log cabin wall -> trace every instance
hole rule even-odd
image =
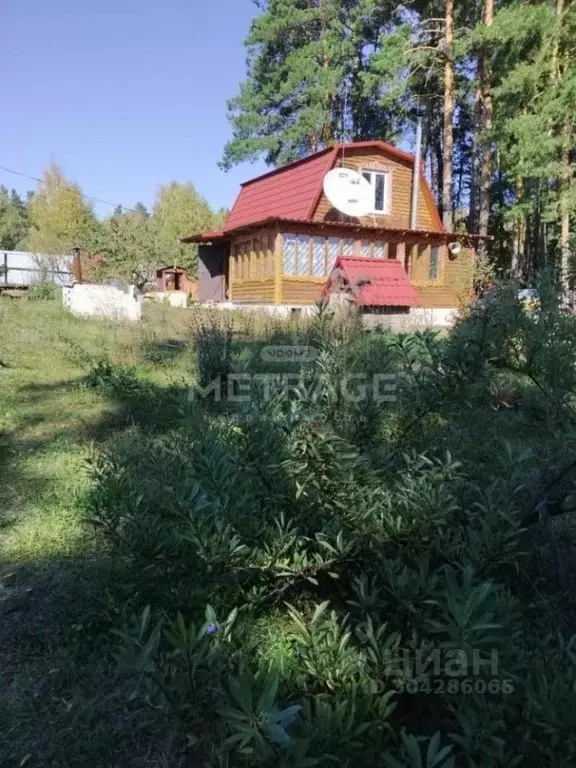
[[[446,247],[442,247],[440,261],[440,279],[436,282],[428,280],[419,280],[410,275],[421,305],[428,308],[451,308],[458,307],[462,302],[470,299],[473,292],[473,277],[475,253],[473,249],[464,248],[456,257],[452,257]]]
[[[367,227],[373,226],[408,229],[410,224],[411,192],[412,188],[413,164],[389,157],[382,151],[357,149],[347,150],[341,163],[343,167],[350,168],[359,172],[367,171],[385,172],[388,187],[386,194],[388,202],[386,213],[376,213],[353,221]],[[417,227],[424,230],[442,231],[443,228],[428,185],[422,177],[419,193]],[[342,216],[331,204],[323,193],[322,194],[313,217],[315,221],[335,221],[342,220]]]
[[[422,306],[432,308],[455,307],[472,292],[473,250],[465,249],[455,258],[450,257],[446,246],[441,244],[441,240],[418,244],[418,231],[409,234],[393,233],[385,240],[381,234],[372,238],[369,231],[364,230],[361,234],[335,224],[326,226],[319,230],[318,225],[311,223],[293,226],[290,232],[270,228],[237,235],[231,240],[228,270],[228,299],[238,303],[309,305],[320,300],[323,286],[338,256],[348,256],[374,258],[401,258],[405,249],[407,256],[406,265],[409,276],[416,289]],[[413,244],[405,243],[408,238]]]
[[[339,233],[337,228],[320,233],[316,225],[298,225],[298,231],[280,233],[278,247],[278,269],[280,284],[278,303],[290,305],[306,305],[319,301],[323,286],[332,270],[337,257],[341,256],[375,258],[396,258],[397,242],[387,242],[381,237],[375,238],[357,237],[354,232]]]

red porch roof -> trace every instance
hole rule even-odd
[[[363,306],[414,306],[419,304],[418,298],[401,261],[388,259],[348,258],[342,256],[336,260],[334,270],[341,269],[350,285],[367,280],[354,295],[357,303]],[[330,280],[324,285],[324,295],[329,294]]]

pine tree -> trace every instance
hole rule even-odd
[[[227,169],[240,162],[263,156],[268,164],[277,165],[311,153],[342,139],[395,138],[398,125],[397,115],[389,109],[388,94],[374,75],[373,60],[381,54],[382,34],[393,26],[394,10],[375,0],[267,0],[260,15],[254,21],[246,43],[248,50],[248,77],[241,87],[240,94],[229,103],[229,113],[235,137],[225,148],[222,166]]]

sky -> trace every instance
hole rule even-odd
[[[128,207],[140,201],[150,208],[159,185],[172,181],[192,181],[213,207],[231,207],[241,182],[265,170],[263,163],[241,165],[226,174],[217,167],[225,144],[231,135],[225,102],[236,94],[246,72],[244,40],[257,9],[251,0],[0,0],[0,19],[2,31],[2,119],[0,123],[0,165],[38,178],[50,162],[55,161],[69,178],[79,184],[85,194]],[[34,182],[0,171],[0,183],[22,192],[35,187]],[[108,215],[113,208],[95,203],[97,215]]]

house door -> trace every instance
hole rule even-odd
[[[225,268],[227,261],[228,247],[228,243],[221,243],[210,246],[204,245],[200,245],[198,251],[198,264],[199,292],[198,297],[200,301],[213,301],[220,302],[225,301],[227,288],[227,275],[225,272]]]

